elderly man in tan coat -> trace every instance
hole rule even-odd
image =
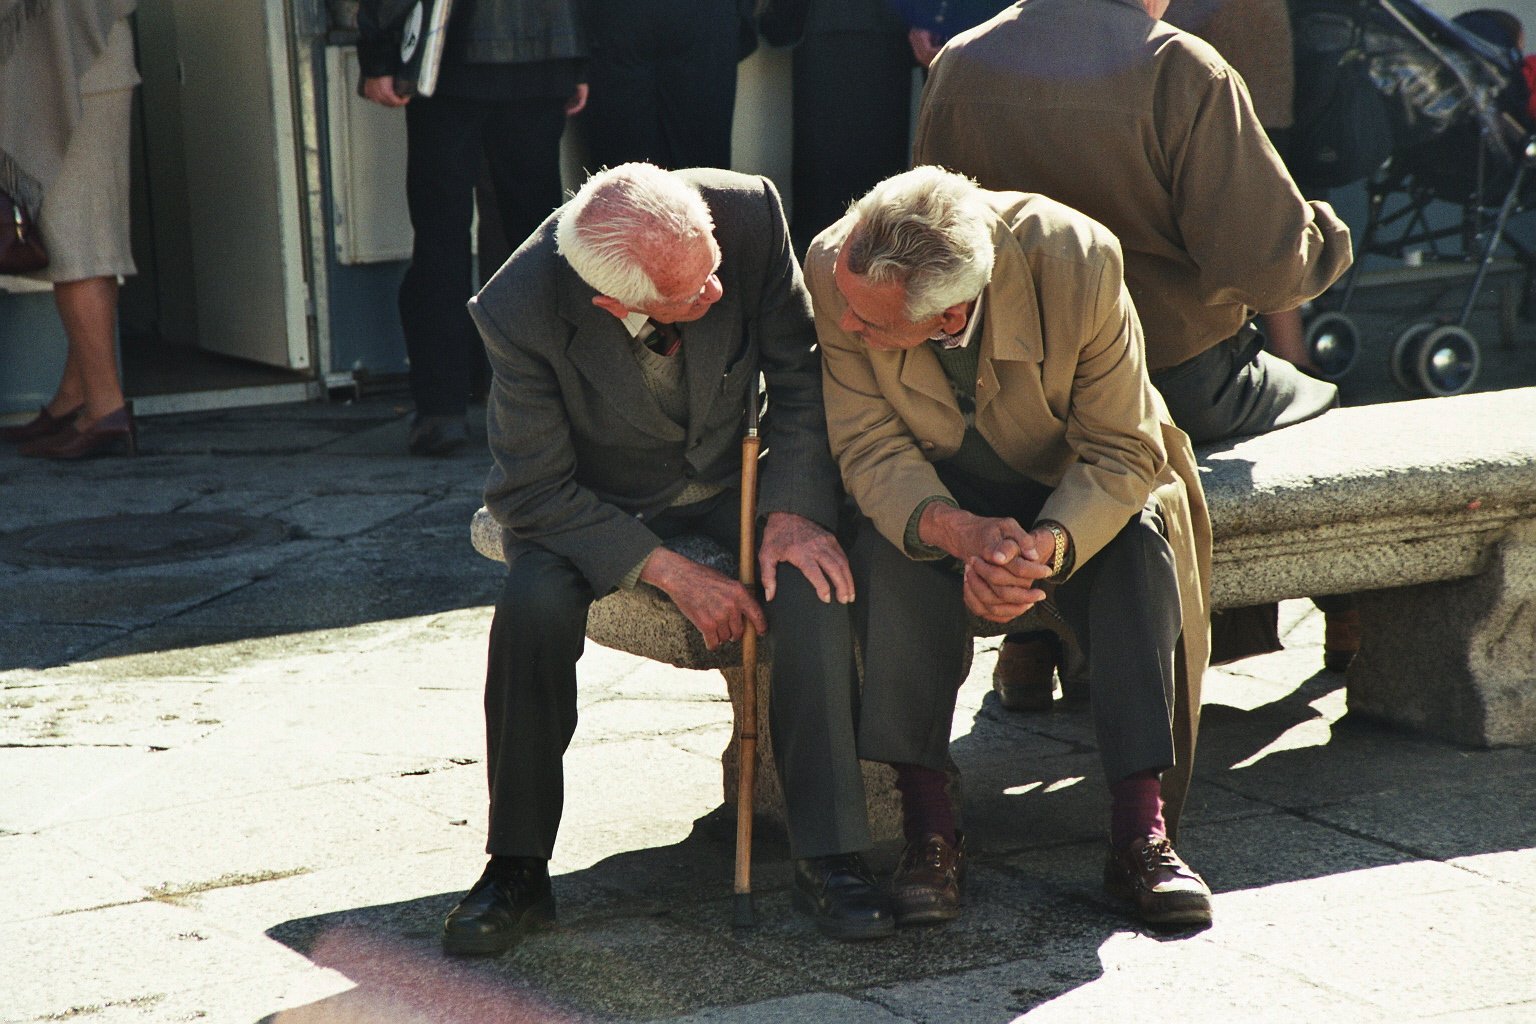
[[[822,352],[829,439],[847,490],[865,516],[852,551],[865,672],[858,741],[860,757],[895,765],[908,841],[891,887],[899,924],[926,923],[958,915],[965,851],[942,771],[970,628],[967,613],[1007,624],[1051,595],[1045,611],[1063,618],[1088,648],[1095,726],[1112,806],[1105,884],[1150,923],[1186,927],[1210,922],[1210,889],[1175,853],[1169,838],[1189,777],[1207,647],[1209,526],[1188,440],[1172,423],[1146,376],[1141,328],[1123,281],[1119,243],[1087,216],[1038,195],[985,192],[963,176],[923,166],[882,182],[814,241],[805,262]]]
[[[1126,283],[1144,325],[1148,371],[1179,427],[1197,444],[1272,430],[1319,415],[1337,403],[1337,388],[1262,350],[1262,339],[1250,321],[1254,314],[1292,310],[1326,290],[1352,260],[1349,231],[1327,203],[1305,201],[1267,137],[1242,79],[1207,42],[1160,21],[1170,0],[1029,0],[954,38],[935,59],[924,94],[915,143],[915,162],[937,164],[973,177],[986,189],[1036,191],[1086,213],[1118,236],[1124,255]],[[994,682],[1005,705],[1027,711],[1051,707],[1051,655],[1045,642],[1004,644]],[[1343,664],[1358,641],[1348,600],[1328,607],[1342,616],[1330,624],[1329,665]]]

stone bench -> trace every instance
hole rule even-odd
[[[1334,410],[1313,421],[1264,436],[1206,447],[1198,454],[1214,530],[1213,606],[1227,608],[1324,594],[1359,593],[1365,636],[1347,680],[1350,709],[1471,746],[1536,742],[1536,387],[1513,391]],[[602,597],[590,609],[587,636],[599,644],[682,668],[721,670],[733,703],[741,699],[743,676],[735,644],[713,652],[661,592],[644,586]],[[756,781],[760,812],[782,819],[782,797],[772,762],[766,703],[772,637],[761,646],[758,687],[761,766]],[[899,808],[888,768],[865,764],[871,824],[878,839],[899,835]],[[673,547],[734,577],[734,555],[703,538],[688,538]],[[472,520],[472,543],[487,558],[503,560],[501,532],[484,508]],[[734,737],[723,756],[725,801],[736,799],[737,752]],[[976,635],[998,635],[1004,628],[973,619]]]
[[[1357,593],[1362,621],[1362,647],[1347,673],[1348,709],[1460,744],[1487,746],[1536,743],[1536,387],[1334,410],[1317,419],[1259,437],[1204,447],[1198,453],[1214,534],[1212,604],[1218,609],[1314,595]]]

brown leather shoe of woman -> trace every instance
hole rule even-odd
[[[64,430],[74,423],[84,409],[82,405],[58,417],[52,416],[45,405],[33,419],[23,424],[0,428],[0,441],[21,444],[53,435]]]
[[[137,455],[136,428],[129,409],[124,406],[83,427],[78,421],[71,427],[49,436],[37,439],[21,446],[19,453],[25,456],[67,460],[72,460],[119,453],[131,456]]]
[[[966,860],[963,834],[953,846],[938,834],[931,834],[919,843],[907,843],[891,882],[891,894],[897,922],[901,926],[937,924],[957,918],[961,913]]]

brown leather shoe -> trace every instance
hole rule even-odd
[[[111,454],[122,454],[133,456],[137,454],[136,429],[130,409],[125,405],[87,425],[80,420],[55,433],[35,439],[20,446],[17,452],[24,456],[66,460],[73,460]]]
[[[1119,850],[1109,849],[1104,876],[1105,891],[1113,897],[1133,903],[1138,916],[1148,924],[1165,927],[1207,927],[1212,921],[1211,893],[1205,881],[1179,857],[1166,837],[1144,837]]]
[[[993,675],[993,687],[1002,706],[1016,712],[1037,713],[1051,710],[1055,691],[1054,671],[1057,659],[1054,640],[1043,637],[1031,637],[1021,640],[1005,640],[1000,649]]]
[[[60,432],[72,425],[85,409],[83,405],[56,417],[51,414],[45,404],[33,419],[23,424],[0,428],[0,441],[20,444],[47,437]]]
[[[891,881],[891,895],[897,923],[901,926],[934,924],[957,918],[961,912],[965,871],[965,847],[963,833],[953,846],[938,834],[930,834],[920,843],[907,843]]]
[[[1360,619],[1358,610],[1352,609],[1345,611],[1329,612],[1325,614],[1324,666],[1327,671],[1342,672],[1347,670],[1360,647]]]

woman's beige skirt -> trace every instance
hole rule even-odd
[[[48,267],[26,276],[43,281],[64,282],[104,276],[130,275],[136,272],[130,241],[130,165],[129,136],[133,88],[82,96],[83,115],[71,137],[59,175],[45,194],[38,218],[39,231],[51,258]]]

